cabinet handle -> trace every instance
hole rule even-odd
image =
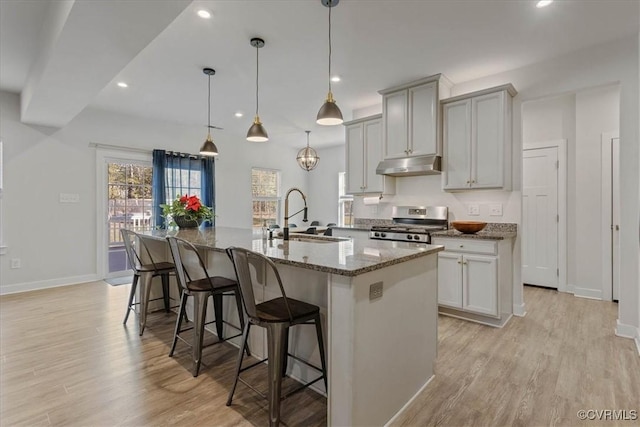
[[[475,183],[476,181],[475,180],[471,180],[471,183]]]
[[[463,248],[465,246],[463,245],[459,245],[460,248]]]
[[[467,265],[467,262],[465,261],[462,263],[465,265]]]
[[[470,180],[467,180],[466,183],[469,184],[470,184]]]
[[[462,262],[461,261],[457,261],[458,264],[462,264]]]

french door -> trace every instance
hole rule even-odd
[[[107,197],[105,230],[106,236],[106,264],[105,279],[125,275],[129,272],[129,266],[120,230],[124,228],[130,229],[136,232],[150,230],[154,222],[152,216],[152,167],[151,162],[130,160],[106,159],[106,193]]]

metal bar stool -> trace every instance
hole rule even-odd
[[[231,247],[226,251],[233,262],[242,296],[242,300],[249,319],[244,328],[241,349],[246,345],[251,324],[267,329],[268,358],[242,368],[243,350],[240,351],[237,359],[235,380],[227,401],[227,406],[231,405],[233,396],[239,380],[265,399],[265,395],[239,377],[241,373],[269,359],[268,370],[268,380],[269,422],[270,426],[278,426],[280,419],[280,404],[282,400],[318,381],[323,380],[327,390],[327,375],[324,345],[319,307],[308,303],[287,297],[276,265],[268,258],[260,254],[246,249]],[[288,332],[290,327],[297,325],[315,325],[322,368],[315,366],[295,356],[288,353]],[[286,360],[288,355],[320,372],[321,376],[307,383],[302,385],[282,396],[281,381]],[[256,304],[251,274],[250,265],[260,265],[271,268],[278,283],[282,296],[262,303]]]
[[[127,309],[123,324],[126,324],[131,310],[135,310],[135,306],[140,305],[139,324],[139,335],[143,335],[146,324],[148,305],[149,302],[158,300],[162,298],[149,299],[152,281],[153,277],[160,276],[162,281],[163,296],[165,312],[169,312],[170,308],[169,275],[175,273],[175,264],[167,262],[155,262],[144,240],[139,238],[136,232],[125,229],[121,229],[121,235],[123,239],[130,267],[134,272],[133,280],[128,302]],[[140,301],[133,303],[138,283],[140,281]],[[141,258],[141,249],[150,262],[143,262]],[[138,242],[140,247],[135,246]]]
[[[194,365],[193,372],[194,377],[198,376],[201,363],[205,325],[215,322],[218,339],[214,344],[241,336],[241,333],[225,338],[223,337],[224,323],[240,331],[245,327],[245,323],[238,283],[234,280],[219,276],[210,276],[205,266],[203,259],[195,246],[186,240],[174,237],[167,237],[176,268],[177,281],[182,289],[180,308],[176,324],[173,341],[169,356],[173,356],[178,339],[192,347],[192,357]],[[223,296],[230,296],[235,297],[240,323],[239,327],[223,320]],[[194,299],[194,326],[182,329],[182,321],[186,308],[187,299],[191,295]],[[209,296],[213,297],[215,319],[206,323],[207,304]],[[180,333],[194,329],[192,344],[180,336]],[[250,356],[249,347],[242,345],[246,352]],[[194,259],[198,260],[197,266],[194,266]],[[190,264],[185,262],[192,261]]]

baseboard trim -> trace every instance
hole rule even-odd
[[[617,319],[616,324],[615,334],[620,337],[634,339],[638,339],[638,329],[634,326],[621,323],[619,319]]]
[[[53,279],[42,281],[28,282],[9,285],[4,286],[0,286],[0,295],[5,295],[51,288],[72,285],[100,280],[96,274],[89,275],[86,275]]]
[[[520,317],[522,317],[526,316],[525,302],[520,304],[513,304],[513,315]]]
[[[574,290],[574,296],[588,299],[601,300],[602,300],[602,290],[596,290],[585,288],[575,287]]]
[[[640,356],[640,327],[638,330],[638,334],[634,340],[638,351],[638,355]]]
[[[575,285],[571,284],[567,284],[566,291],[568,293],[576,294],[575,293]]]
[[[426,388],[429,384],[435,377],[433,374],[425,383],[403,406],[384,426],[386,427],[394,423],[397,419],[417,398]]]

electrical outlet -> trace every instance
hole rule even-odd
[[[18,258],[12,258],[10,262],[10,265],[11,269],[17,269],[21,268],[21,260]]]
[[[479,206],[478,204],[469,204],[468,207],[468,215],[474,216],[478,216],[480,215],[480,211]]]
[[[501,216],[503,215],[502,204],[491,204],[489,205],[490,215],[493,216]]]
[[[377,282],[370,285],[369,295],[369,299],[372,300],[374,299],[381,298],[383,294],[383,282]]]

